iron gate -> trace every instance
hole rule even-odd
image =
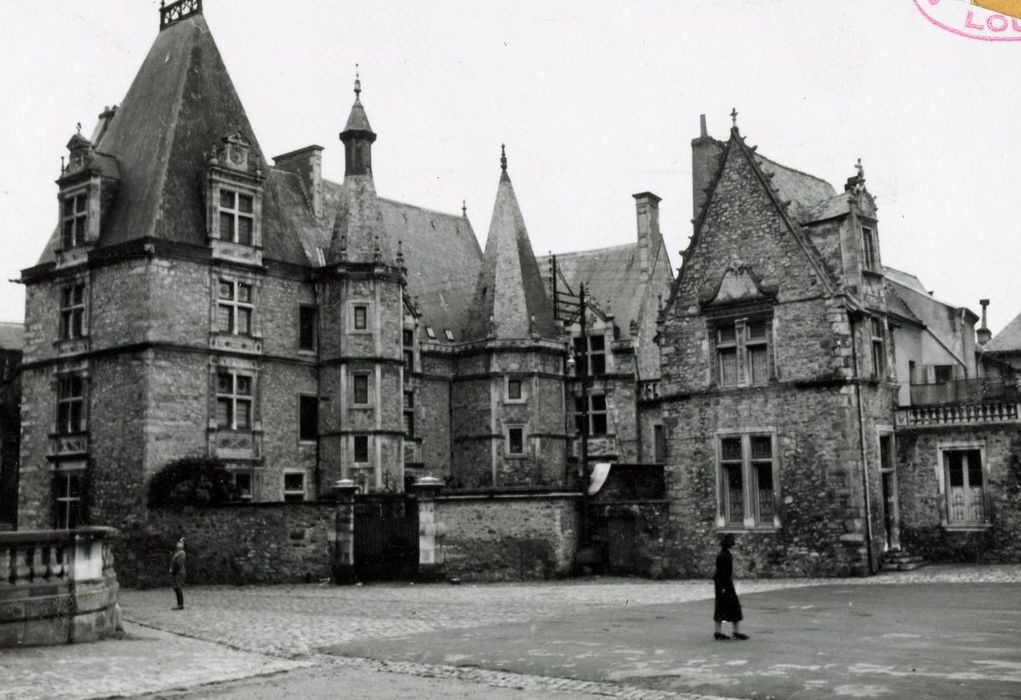
[[[354,570],[359,581],[414,579],[418,573],[419,547],[418,507],[416,498],[404,494],[365,494],[355,496],[354,549]]]

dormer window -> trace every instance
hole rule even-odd
[[[265,177],[261,168],[261,160],[244,134],[239,131],[222,139],[212,148],[207,165],[207,219],[208,235],[213,256],[256,265],[261,264],[261,210],[262,190]]]
[[[862,233],[863,257],[863,264],[866,270],[878,271],[879,265],[878,248],[875,229],[867,226],[862,226]]]
[[[242,193],[221,187],[220,194],[219,216],[220,220],[220,239],[245,245],[252,245],[254,225],[254,199],[252,195]]]
[[[84,242],[87,228],[87,211],[88,207],[87,194],[84,192],[64,197],[63,202],[62,225],[62,249],[67,250],[79,246]]]

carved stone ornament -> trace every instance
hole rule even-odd
[[[707,285],[700,296],[702,307],[717,306],[751,302],[768,301],[775,299],[777,290],[774,285],[765,285],[746,262],[734,258],[723,270],[721,275],[716,283]]]

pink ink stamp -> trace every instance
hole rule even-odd
[[[1021,18],[995,11],[998,7],[1011,8],[1013,0],[987,1],[973,2],[969,0],[914,0],[915,5],[926,19],[936,26],[951,33],[973,39],[985,41],[1021,41]]]

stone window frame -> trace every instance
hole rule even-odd
[[[577,376],[599,376],[608,373],[608,347],[605,334],[601,332],[593,332],[583,337],[579,335],[573,337],[572,346],[575,359]],[[593,368],[601,370],[593,372]],[[592,363],[588,364],[591,356]],[[593,347],[594,344],[601,347]]]
[[[864,270],[875,272],[880,272],[881,268],[879,255],[879,251],[877,227],[874,223],[861,224],[862,266]]]
[[[778,452],[778,442],[775,429],[766,427],[717,430],[714,436],[716,497],[717,505],[715,524],[719,531],[780,530],[779,506],[781,502],[780,485],[780,458]],[[768,437],[770,446],[769,471],[772,484],[770,503],[771,513],[762,514],[762,499],[757,467],[768,460],[761,458],[756,458],[752,451],[752,438]],[[728,516],[727,501],[728,484],[725,480],[724,468],[728,464],[739,466],[742,486],[741,521],[737,522]],[[723,453],[723,440],[736,438],[740,440],[741,454],[740,459],[726,459]]]
[[[220,167],[211,169],[208,173],[207,186],[207,235],[214,257],[232,259],[247,263],[261,264],[261,251],[263,247],[262,218],[262,179],[249,177],[246,173],[229,171]],[[239,242],[236,234],[230,239],[224,239],[221,230],[221,212],[243,216],[252,220],[251,242],[247,243]],[[239,196],[252,197],[252,212],[238,212],[237,207],[224,211],[221,206],[224,191],[233,193],[237,203]]]
[[[527,445],[528,437],[527,425],[523,423],[513,423],[504,425],[505,456],[509,458],[526,458],[528,449]],[[516,431],[520,431],[520,451],[515,452],[512,449],[514,441],[511,435]]]
[[[314,353],[318,347],[318,310],[315,304],[300,303],[298,314],[298,331],[297,336],[299,352],[309,352]]]
[[[881,424],[876,426],[876,438],[875,445],[880,482],[880,493],[883,493],[883,481],[885,473],[892,475],[890,482],[892,489],[891,499],[893,505],[892,512],[887,514],[891,524],[891,531],[889,535],[889,541],[885,543],[891,549],[896,549],[900,547],[900,531],[899,486],[896,467],[897,459],[896,433],[893,425]],[[889,465],[883,460],[884,453],[889,459]],[[883,502],[884,514],[887,504]],[[887,449],[883,450],[885,442]]]
[[[56,372],[54,389],[55,405],[53,434],[58,435],[80,435],[88,432],[88,378],[85,372],[78,370]],[[77,393],[67,393],[76,389]],[[73,382],[78,382],[76,387]]]
[[[65,251],[80,247],[89,240],[89,215],[91,192],[90,182],[85,182],[80,185],[66,189],[60,193],[60,250]],[[72,204],[72,212],[68,212],[68,203]],[[77,207],[80,202],[83,208]]]
[[[750,309],[742,313],[714,316],[706,319],[706,331],[710,346],[711,365],[710,370],[713,386],[726,389],[760,386],[764,386],[776,381],[777,376],[775,360],[775,327],[772,307]],[[764,378],[751,377],[753,365],[750,352],[761,347],[765,354],[766,372]],[[735,378],[733,382],[724,382],[724,368],[721,350],[728,351],[733,350],[735,369]],[[733,342],[721,342],[721,330],[733,327]],[[751,335],[751,327],[763,324],[763,333],[761,337]]]
[[[961,531],[976,530],[985,530],[991,527],[989,500],[990,496],[989,487],[990,469],[986,453],[986,443],[982,440],[938,442],[936,446],[936,462],[935,469],[940,507],[941,525],[944,529]],[[945,454],[954,452],[978,452],[980,461],[979,467],[982,480],[979,508],[981,509],[981,519],[959,519],[951,520],[951,493],[948,487],[950,478],[949,467]],[[969,468],[970,461],[968,465],[962,465],[962,480],[970,480]],[[969,495],[965,490],[964,494],[967,502]]]
[[[62,530],[72,529],[81,526],[87,521],[85,509],[85,493],[87,485],[87,470],[83,467],[58,469],[52,471],[52,492],[53,524],[55,529]],[[76,517],[74,523],[71,522],[72,504],[76,504]],[[72,485],[77,482],[77,494],[72,494]]]
[[[375,388],[373,380],[374,374],[371,370],[350,370],[351,396],[351,404],[352,408],[364,409],[375,407]],[[359,384],[360,380],[364,380],[364,401],[359,401]]]
[[[228,467],[228,474],[231,482],[237,490],[239,500],[245,502],[250,502],[254,500],[254,480],[251,468],[234,468]],[[241,482],[247,482],[247,486],[243,486]]]
[[[307,475],[304,469],[285,468],[282,473],[282,497],[285,502],[295,502],[307,500]],[[300,477],[301,484],[300,488],[295,487],[293,483],[289,486],[288,483],[288,477]]]
[[[588,406],[588,437],[603,437],[610,434],[609,428],[610,424],[609,396],[604,391],[595,391],[587,394]],[[574,418],[576,431],[580,434],[581,430],[580,422],[582,413],[580,409],[582,396],[575,396],[575,403]]]
[[[215,399],[213,421],[217,430],[233,432],[248,432],[255,430],[256,418],[256,394],[257,373],[237,368],[219,367],[214,370],[213,378]],[[238,425],[238,407],[241,403],[248,406],[248,416],[247,425]],[[220,406],[224,401],[230,408],[229,420],[227,424],[221,423],[220,412]],[[222,378],[228,376],[232,379],[228,391],[223,391]],[[240,379],[248,379],[248,393],[241,393]]]
[[[365,300],[353,300],[348,302],[348,331],[353,334],[358,334],[371,335],[373,331],[372,315],[373,305],[371,301]],[[359,327],[358,322],[358,310],[363,310],[364,316],[364,327]]]
[[[60,341],[78,340],[88,337],[88,299],[87,295],[88,289],[86,276],[77,276],[65,281],[60,288],[60,318],[58,336]],[[76,298],[75,291],[80,290],[80,298]]]
[[[352,437],[352,463],[356,466],[367,466],[372,464],[372,443],[371,436],[367,434],[357,434]],[[365,460],[359,460],[359,442],[364,441]]]
[[[415,334],[414,328],[402,328],[402,346],[403,368],[405,373],[413,373],[415,370],[415,352],[414,348]]]
[[[526,387],[527,383],[525,378],[519,375],[511,375],[504,377],[504,384],[503,403],[508,404],[526,404],[528,400],[528,393]],[[518,392],[517,398],[512,397],[512,388],[515,383],[517,384]]]
[[[887,378],[887,367],[885,325],[882,319],[877,317],[868,317],[868,323],[871,345],[872,378],[882,380]]]
[[[216,284],[214,319],[214,332],[221,335],[230,335],[254,338],[259,337],[255,331],[256,303],[256,285],[252,279],[243,276],[229,275],[219,275]],[[248,312],[248,327],[247,332],[239,332],[239,325],[238,320],[243,312]],[[221,322],[221,312],[224,308],[228,312],[228,328],[223,328]],[[231,292],[229,297],[223,296],[224,286],[230,287]],[[248,300],[242,300],[242,290],[248,290]]]
[[[216,205],[218,218],[217,225],[218,240],[226,242],[251,247],[254,241],[255,205],[255,194],[242,188],[221,183],[217,188],[217,196]],[[225,237],[224,223],[229,222],[230,235]],[[248,225],[247,235],[243,235],[243,225],[246,221]],[[241,205],[247,201],[247,208]],[[229,203],[224,200],[229,197]]]
[[[317,442],[319,435],[318,427],[319,411],[319,398],[317,394],[300,393],[298,397],[298,435],[300,443],[313,443]],[[308,414],[308,407],[311,407],[311,415]]]
[[[404,438],[407,440],[415,440],[416,436],[415,413],[415,391],[411,388],[405,388],[403,392],[403,424]]]

